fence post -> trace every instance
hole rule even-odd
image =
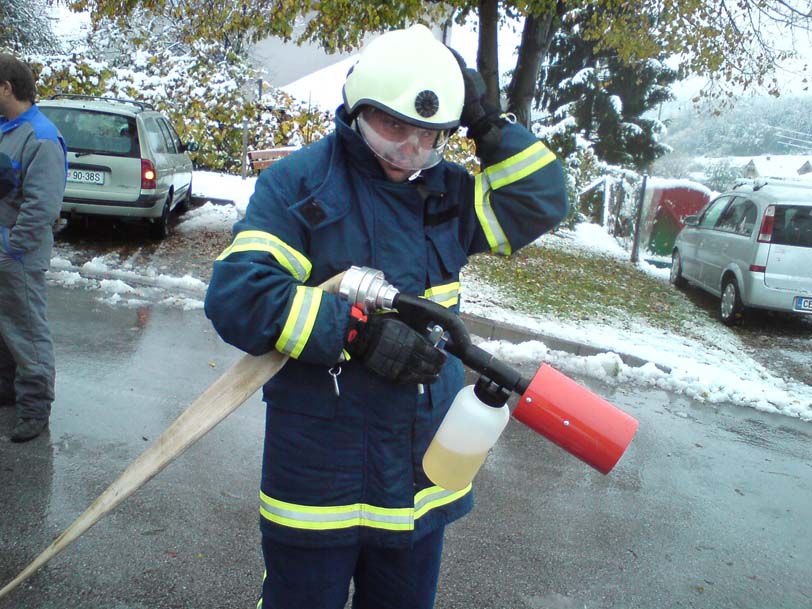
[[[647,179],[648,175],[644,175],[635,216],[634,234],[633,239],[631,257],[631,262],[636,263],[639,258],[638,254],[640,225],[642,214],[642,210],[646,189]]]
[[[242,132],[242,153],[241,157],[242,161],[242,180],[246,179],[248,172],[248,125],[248,121],[245,117],[243,121]]]

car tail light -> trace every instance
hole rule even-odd
[[[147,159],[141,159],[141,189],[157,189],[157,174],[153,162]]]
[[[766,208],[759,233],[758,242],[767,243],[771,242],[774,224],[775,209],[775,205],[771,205]]]
[[[762,272],[760,273],[766,272],[766,266],[758,265],[750,265],[749,270],[752,272]]]

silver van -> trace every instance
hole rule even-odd
[[[192,162],[186,152],[197,150],[197,144],[182,142],[169,120],[146,103],[122,99],[76,95],[57,95],[39,102],[38,107],[60,130],[68,148],[68,180],[62,207],[63,218],[86,214],[147,219],[153,237],[159,239],[167,237],[170,211],[191,201]]]
[[[741,321],[748,307],[812,316],[812,182],[761,178],[753,182],[740,185],[712,200],[699,216],[689,216],[684,219],[685,226],[676,238],[673,250],[670,277],[672,283],[679,287],[689,282],[721,298],[719,315],[722,322],[732,325]]]

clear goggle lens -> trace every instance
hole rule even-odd
[[[359,131],[367,144],[376,155],[385,161],[401,169],[412,171],[417,171],[430,168],[438,164],[442,159],[451,133],[447,130],[437,130],[414,126],[404,122],[376,108],[368,107],[362,110],[358,116]]]

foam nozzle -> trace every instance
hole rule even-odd
[[[619,460],[631,442],[638,427],[637,420],[560,372],[547,365],[542,365],[512,413],[513,417],[602,473],[607,474]]]

